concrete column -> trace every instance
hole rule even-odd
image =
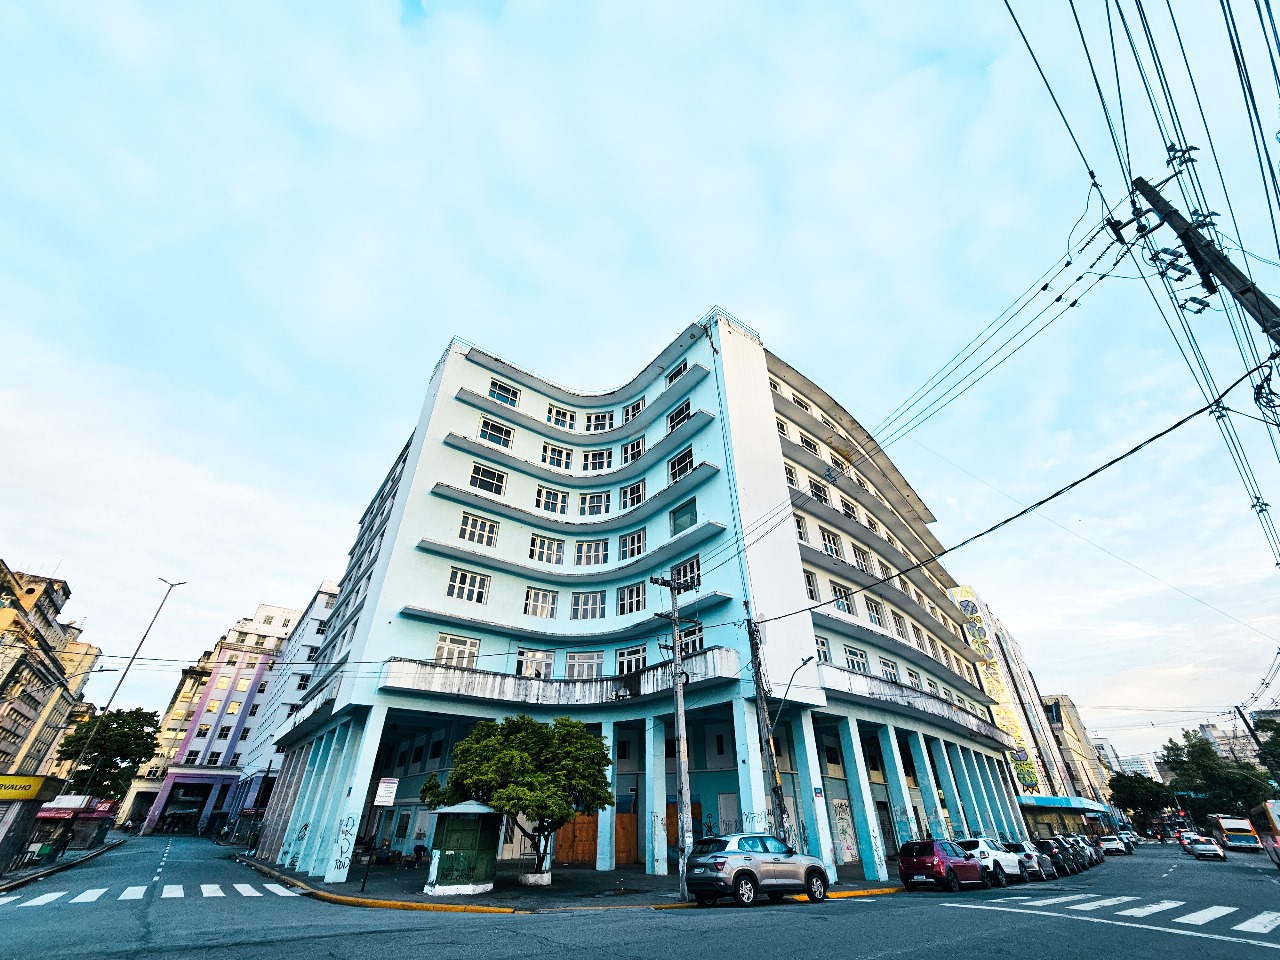
[[[982,829],[982,833],[994,837],[999,831],[999,825],[995,817],[987,788],[978,768],[978,762],[972,751],[962,746],[960,751],[978,807],[980,825]]]
[[[961,803],[958,789],[945,747],[942,741],[937,739],[929,739],[927,743],[929,752],[934,762],[952,828],[952,836],[965,836],[969,832],[964,811]]]
[[[332,828],[330,854],[339,849],[344,840],[343,831],[349,830],[352,845],[359,828],[370,786],[387,713],[386,705],[373,706],[361,727],[353,728],[345,750],[351,754],[338,783],[339,790],[336,816],[331,814],[330,821]],[[325,882],[344,882],[347,878],[351,858],[349,848],[343,858],[330,857],[330,865],[324,877]]]
[[[328,750],[323,767],[317,771],[315,799],[312,809],[309,829],[298,855],[297,869],[310,874],[321,872],[328,848],[323,843],[326,834],[335,792],[340,789],[339,774],[343,758],[343,754],[350,731],[351,721],[339,725],[330,735]]]
[[[1007,767],[1001,759],[991,756],[986,757],[998,799],[1009,827],[1011,840],[1023,840],[1027,838],[1026,827],[1010,786]]]
[[[945,839],[948,835],[938,798],[938,787],[931,768],[925,746],[923,735],[915,731],[908,731],[907,737],[931,835],[936,839]]]
[[[992,775],[992,769],[989,756],[982,753],[974,752],[975,761],[988,798],[999,839],[1011,839],[1012,825],[1008,818],[995,780]]]
[[[763,770],[763,762],[754,702],[741,697],[734,697],[733,703],[734,738],[738,773],[739,824],[738,829],[744,831],[766,831],[769,819],[769,805]]]
[[[823,789],[822,770],[813,727],[812,710],[806,708],[798,710],[798,715],[790,721],[795,749],[798,778],[801,794],[801,814],[804,818],[809,845],[806,853],[821,858],[829,876],[836,876],[833,844],[827,806]]]
[[[970,778],[960,746],[953,743],[945,743],[945,751],[951,771],[955,777],[964,814],[965,826],[964,834],[968,836],[978,835],[987,832],[980,813],[976,792]]]
[[[885,724],[878,729],[878,738],[885,767],[886,784],[888,789],[891,816],[894,822],[898,845],[917,838],[909,789],[906,780],[895,728]]]
[[[643,838],[645,853],[646,873],[656,875],[667,875],[668,869],[666,819],[667,784],[666,765],[666,724],[661,717],[650,717],[645,719],[645,764],[644,821]]]
[[[600,812],[597,817],[596,869],[600,871],[613,871],[616,867],[615,837],[616,823],[616,806],[610,805]],[[616,762],[609,769],[610,792],[616,799],[617,785],[615,738],[613,721],[601,721],[601,734],[604,745],[610,759]]]
[[[837,722],[837,729],[850,798],[850,803],[859,850],[859,856],[865,879],[884,881],[889,879],[885,858],[885,847],[881,836],[856,719],[842,716]]]
[[[316,835],[315,857],[307,872],[314,874],[330,875],[335,867],[344,870],[350,866],[359,814],[341,843],[339,836],[342,832],[341,811],[347,796],[351,793],[350,778],[363,727],[359,720],[354,720],[340,729],[328,764],[334,773],[325,792],[317,819],[319,831]],[[348,861],[345,867],[340,863],[344,859]]]
[[[333,743],[335,731],[330,730],[313,742],[303,786],[281,850],[280,862],[290,869],[301,862],[302,854],[311,831],[319,827],[312,821],[318,805],[330,750]]]

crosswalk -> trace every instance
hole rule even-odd
[[[298,893],[284,885],[276,883],[262,883],[260,889],[249,883],[235,883],[227,885],[215,883],[203,883],[189,886],[171,883],[127,886],[117,892],[109,888],[92,888],[74,894],[69,890],[53,891],[27,896],[16,894],[0,896],[0,907],[19,909],[63,905],[91,904],[112,901],[136,901],[153,898],[163,900],[249,898],[262,897],[268,894],[278,897],[298,897]]]
[[[990,903],[1007,903],[1010,907],[1034,909],[1049,908],[1083,912],[1111,913],[1118,917],[1133,918],[1147,918],[1193,928],[1202,928],[1216,923],[1219,930],[1226,926],[1239,933],[1268,934],[1280,928],[1280,912],[1264,911],[1251,916],[1239,907],[1227,905],[1210,905],[1182,911],[1189,907],[1185,901],[1165,900],[1143,903],[1138,896],[1112,896],[1102,897],[1095,894],[1072,894],[1046,897],[1012,896],[994,898]],[[1112,909],[1128,904],[1122,909]]]

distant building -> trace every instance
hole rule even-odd
[[[1099,758],[1107,769],[1108,778],[1122,770],[1121,759],[1117,751],[1107,738],[1093,737],[1092,742]]]
[[[1155,762],[1149,756],[1132,756],[1120,758],[1121,769],[1126,773],[1142,775],[1161,783],[1165,782]]]
[[[1200,724],[1199,729],[1200,735],[1209,741],[1220,756],[1228,760],[1259,765],[1258,753],[1256,744],[1248,733],[1235,727],[1228,731],[1215,724]]]
[[[1108,802],[1109,794],[1107,787],[1108,773],[1098,756],[1092,740],[1073,701],[1065,695],[1052,694],[1043,696],[1044,709],[1054,733],[1055,740],[1062,751],[1073,794],[1104,804]]]

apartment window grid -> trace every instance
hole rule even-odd
[[[681,650],[683,656],[691,656],[704,650],[704,638],[702,624],[698,623],[680,630]]]
[[[879,526],[873,517],[868,513],[866,516],[866,527],[874,534],[879,535]]]
[[[807,412],[811,412],[811,405],[795,393],[793,393],[791,399],[794,404],[801,409]]]
[[[680,563],[675,565],[671,569],[671,580],[676,583],[682,585],[682,589],[686,591],[697,591],[701,585],[700,555],[695,555]]]
[[[612,468],[612,448],[602,450],[584,451],[582,459],[582,469],[589,472],[607,470]]]
[[[697,512],[696,497],[678,506],[669,512],[671,535],[674,536],[693,526],[697,523]]]
[[[575,552],[575,565],[583,566],[600,565],[608,562],[608,539],[577,542]]]
[[[605,591],[577,592],[573,593],[571,607],[571,620],[584,620],[603,619],[605,615]]]
[[[931,679],[926,681],[928,692],[935,696],[939,696],[939,685],[933,680]]]
[[[793,514],[796,532],[798,539],[804,542],[808,542],[807,525],[806,520],[801,514]]]
[[[482,604],[486,603],[489,589],[490,577],[473,571],[469,571],[461,568],[453,567],[450,573],[450,577],[447,589],[447,596]]]
[[[633,484],[620,488],[620,509],[629,509],[640,505],[645,499],[645,481],[641,480]]]
[[[820,456],[819,447],[815,441],[802,433],[800,436],[800,442],[803,448],[815,456]]]
[[[885,628],[885,618],[883,605],[878,601],[871,598],[866,598],[866,604],[868,612],[868,617],[873,624],[882,628]]]
[[[774,392],[780,392],[780,386],[777,380],[770,378],[769,381],[770,389]]]
[[[688,371],[688,363],[687,359],[683,359],[666,375],[666,384],[669,388],[673,384]]]
[[[507,449],[511,446],[514,434],[514,430],[487,418],[481,420],[479,435],[481,439]]]
[[[858,518],[856,507],[853,503],[846,498],[841,497],[841,508],[844,516],[857,522]]]
[[[488,547],[496,546],[499,523],[493,520],[463,512],[459,532],[459,538]]]
[[[498,495],[504,494],[507,478],[506,473],[475,462],[470,477],[470,486]]]
[[[911,628],[913,640],[916,646],[922,651],[926,651],[925,639],[923,633],[918,625],[912,623]]]
[[[299,674],[296,686],[296,690],[303,691],[307,689],[312,678],[312,674]],[[228,704],[228,713],[237,712],[230,709],[235,703],[234,701],[232,704]]]
[[[544,442],[542,450],[542,462],[552,468],[566,470],[571,469],[572,461],[572,450]]]
[[[845,661],[847,669],[858,673],[867,674],[869,671],[867,655],[865,651],[846,644],[844,647]]]
[[[809,477],[809,483],[810,495],[816,500],[825,505],[830,505],[830,498],[826,484]]]
[[[895,683],[900,683],[899,664],[882,656],[879,660],[882,678]]]
[[[207,738],[211,729],[211,724],[199,724],[195,734],[195,738]]]
[[[798,482],[796,470],[790,464],[784,463],[784,473],[787,486],[798,489]]]
[[[946,688],[942,688],[942,694],[945,700],[949,702],[953,702],[953,695],[951,691]]]
[[[540,485],[537,489],[535,500],[535,507],[549,513],[566,514],[569,497],[569,492],[546,487]]]
[[[529,555],[530,559],[540,562],[554,564],[564,564],[564,551],[565,541],[561,539],[550,538],[537,534],[531,534]]]
[[[209,754],[205,764],[208,766],[216,766],[220,764],[222,753],[219,751],[214,751]]]
[[[892,581],[896,574],[890,566],[882,560],[877,559],[879,570],[880,579],[887,581]]]
[[[830,459],[832,467],[836,472],[838,474],[842,474],[848,469],[848,464],[842,459],[834,454],[830,454]]]
[[[669,479],[671,483],[675,483],[694,470],[694,458],[692,447],[688,447],[668,462]]]
[[[803,575],[805,584],[806,596],[810,601],[817,602],[821,602],[817,578],[811,571],[804,571]]]
[[[645,438],[642,436],[622,445],[621,450],[621,464],[625,465],[638,459],[645,453]]]
[[[842,538],[835,532],[821,526],[819,527],[823,548],[827,554],[843,561],[844,557]]]
[[[617,588],[617,615],[627,615],[643,611],[646,607],[645,582],[641,581],[637,583]]]
[[[833,607],[842,612],[857,616],[856,604],[853,592],[850,588],[835,581],[829,581],[834,599]]]
[[[603,432],[613,429],[614,421],[613,411],[600,413],[592,413],[584,415],[584,432]]]
[[[516,675],[520,677],[543,679],[549,678],[551,674],[553,661],[553,651],[522,648],[519,648],[517,654]]]
[[[521,390],[496,379],[491,379],[488,396],[496,401],[514,408],[518,405]]]
[[[553,405],[548,405],[547,422],[560,429],[571,431],[575,429],[576,413]]]
[[[670,413],[667,418],[668,433],[674,432],[677,428],[692,417],[691,408],[691,404],[689,400],[685,400]]]
[[[610,492],[595,492],[597,493],[581,494],[579,498],[580,515],[603,515],[608,513],[610,509]]]
[[[646,529],[642,528],[629,534],[621,535],[619,539],[619,560],[627,560],[641,555],[646,550]]]
[[[913,670],[908,670],[907,673],[908,681],[909,685],[918,690],[922,689],[921,675],[917,672]]]
[[[820,663],[830,663],[831,659],[829,639],[821,636],[815,636],[815,642],[817,654],[817,658]]]
[[[558,598],[558,591],[535,588],[529,586],[526,590],[524,613],[530,616],[551,619],[556,617]]]
[[[616,656],[617,674],[620,676],[642,670],[647,667],[647,648],[642,645],[617,650]]]
[[[587,652],[571,652],[567,654],[566,659],[565,678],[570,679],[586,680],[599,678],[603,672],[603,651],[591,651]]]
[[[775,419],[777,430],[779,435],[785,438],[789,438],[788,427],[786,422],[779,418]]]
[[[478,639],[441,634],[438,637],[434,661],[448,666],[472,669],[476,668],[479,652],[480,643]]]
[[[636,418],[645,407],[646,399],[642,397],[625,407],[622,414],[622,422],[625,424]]]
[[[229,738],[232,729],[230,725],[224,725],[219,727],[217,738],[224,740]]]
[[[942,657],[941,653],[941,649],[936,638],[929,637],[929,643],[930,653],[935,660],[941,661]]]
[[[897,636],[904,641],[908,640],[907,624],[903,616],[896,611],[891,611],[891,615],[894,631]]]

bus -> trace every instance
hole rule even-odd
[[[1255,808],[1250,814],[1250,819],[1263,848],[1276,866],[1280,869],[1280,801],[1267,801]]]
[[[1210,835],[1214,837],[1224,849],[1258,852],[1262,849],[1261,841],[1249,819],[1224,815],[1208,815],[1208,820]]]

